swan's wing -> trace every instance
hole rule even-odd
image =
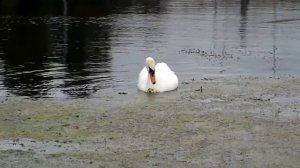
[[[175,74],[169,67],[166,63],[162,62],[163,63],[158,63],[155,68],[155,70],[157,73],[157,75],[165,77],[168,77],[169,75],[173,76],[171,75],[175,75]]]
[[[145,91],[147,86],[148,72],[146,67],[145,67],[140,71],[138,81],[138,86],[137,84],[139,90]]]
[[[162,62],[163,63],[158,63],[155,68],[157,81],[157,84],[159,84],[159,90],[162,91],[168,91],[176,89],[178,86],[178,79],[175,73],[171,70],[167,64]]]

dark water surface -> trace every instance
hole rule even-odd
[[[300,71],[300,1],[244,0],[240,1],[206,0],[201,1],[193,0],[144,0],[138,1],[124,0],[98,1],[94,0],[80,1],[75,1],[56,0],[43,2],[36,0],[27,1],[15,0],[10,1],[0,0],[0,94],[1,98],[18,96],[59,98],[86,98],[97,97],[107,94],[123,92],[137,92],[136,87],[137,78],[147,56],[152,56],[158,61],[166,62],[177,74],[181,82],[193,79],[218,78],[269,77],[275,78],[290,77],[299,77]]]

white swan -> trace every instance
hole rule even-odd
[[[149,57],[147,58],[146,59],[146,65],[141,71],[139,74],[138,85],[137,85],[139,90],[141,90],[145,92],[161,92],[170,91],[176,89],[178,86],[178,79],[175,73],[170,69],[166,63],[159,63],[155,64],[155,62],[153,58]]]

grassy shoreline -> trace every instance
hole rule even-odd
[[[148,95],[140,92],[132,94],[118,95],[109,95],[103,98],[86,100],[80,99],[61,102],[41,99],[37,100],[9,100],[1,103],[0,112],[0,166],[11,167],[80,167],[84,165],[90,167],[242,167],[246,166],[255,167],[298,167],[300,163],[300,114],[300,79],[248,79],[244,80],[220,80],[187,82],[182,84],[178,90],[166,93]]]

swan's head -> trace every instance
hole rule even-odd
[[[155,84],[156,83],[155,74],[155,64],[156,66],[154,59],[152,57],[148,57],[147,59],[146,57],[146,65],[149,75],[150,79],[152,84]]]

